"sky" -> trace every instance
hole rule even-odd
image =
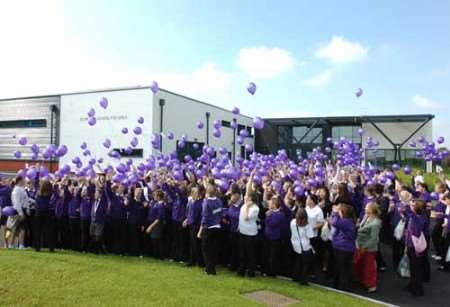
[[[70,1],[12,1],[0,0],[0,98],[58,93],[70,91],[142,85],[150,85],[155,79],[162,88],[227,108],[238,106],[245,115],[269,117],[406,114],[435,114],[434,127],[435,137],[442,135],[450,140],[450,49],[450,0],[368,1],[319,1],[209,1],[205,0],[127,1],[84,0]],[[257,83],[257,92],[252,96],[245,90],[249,82]],[[365,92],[359,99],[354,96],[359,87]]]

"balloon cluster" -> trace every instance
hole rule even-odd
[[[441,146],[445,141],[444,137],[441,136],[437,138],[436,142],[427,141],[425,137],[421,137],[415,142],[411,142],[409,145],[410,147],[419,149],[416,152],[416,157],[422,159],[426,161],[441,161],[449,156],[449,151],[446,149],[441,149],[437,147],[436,143]]]

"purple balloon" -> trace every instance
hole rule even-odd
[[[104,139],[106,140],[102,143],[105,148],[109,149],[111,145],[111,140],[109,139]]]
[[[137,121],[139,124],[143,124],[144,122],[144,117],[140,116]]]
[[[142,128],[138,126],[133,129],[134,134],[138,135],[142,134]]]
[[[235,118],[233,118],[230,124],[230,128],[233,129],[237,129],[238,126],[237,121]]]
[[[445,142],[445,138],[441,136],[439,138],[438,136],[437,143],[439,144],[443,144]]]
[[[247,129],[243,129],[239,131],[239,136],[243,138],[245,138],[249,136],[248,130]]]
[[[213,127],[216,129],[220,129],[222,125],[221,121],[219,120],[215,120],[213,124]]]
[[[181,149],[185,147],[185,141],[182,140],[178,142],[178,148],[180,148]]]
[[[122,133],[123,134],[127,134],[128,132],[128,130],[125,126],[124,129],[123,127],[121,131]]]
[[[253,146],[250,144],[245,144],[245,151],[248,152],[252,152],[253,150]]]
[[[14,156],[16,159],[20,159],[22,157],[22,153],[19,151],[15,151]]]
[[[150,87],[150,88],[154,95],[155,94],[159,91],[159,86],[157,82],[155,81],[153,81]]]
[[[26,177],[30,179],[31,180],[32,180],[36,177],[37,173],[36,169],[33,167],[34,168],[30,168],[26,173]]]
[[[198,150],[199,148],[199,144],[195,143],[193,145],[193,149]]]
[[[239,115],[240,113],[240,109],[238,107],[234,107],[232,111],[233,114],[235,115]]]
[[[358,88],[357,92],[355,94],[356,97],[358,98],[362,96],[363,94],[363,89],[359,88]]]
[[[94,126],[96,123],[96,118],[94,117],[90,117],[88,121],[88,123],[90,126]]]
[[[83,153],[84,156],[90,156],[91,154],[90,150],[88,149],[86,149]]]
[[[247,91],[252,95],[254,95],[256,91],[256,84],[254,82],[250,82],[247,88]]]
[[[364,133],[364,130],[361,128],[358,129],[358,133],[361,137]]]
[[[88,112],[89,113],[87,113],[89,117],[94,117],[95,115],[95,109],[91,108]]]
[[[87,144],[88,143],[84,142],[80,145],[80,148],[84,150],[87,149]]]
[[[173,140],[174,138],[174,133],[170,132],[168,132],[167,135],[167,139],[169,140]]]
[[[412,171],[411,167],[407,166],[404,167],[404,172],[406,175],[410,175],[412,172]]]
[[[33,153],[39,153],[40,149],[38,145],[36,144],[32,144],[30,148]]]
[[[68,149],[66,145],[61,145],[56,151],[55,155],[58,157],[63,157],[68,151]]]
[[[99,158],[97,161],[97,163],[101,164],[105,161],[104,160],[103,158]]]
[[[262,118],[257,116],[253,120],[253,127],[258,130],[260,130],[264,128],[264,122]]]
[[[400,170],[400,165],[396,164],[393,164],[392,167],[393,170],[396,171]]]
[[[17,210],[11,206],[7,206],[2,209],[2,215],[7,217],[14,216],[18,214]]]
[[[304,190],[303,186],[299,185],[297,185],[296,187],[295,185],[294,192],[297,196],[300,196],[304,195]]]
[[[214,137],[219,138],[221,137],[221,131],[218,129],[214,129],[213,132]]]
[[[138,139],[135,137],[134,136],[130,142],[130,144],[132,147],[136,147],[138,144]]]
[[[244,137],[243,139],[240,135],[237,140],[237,142],[240,146],[241,145],[244,143]]]
[[[203,129],[204,125],[203,122],[197,122],[196,126],[197,126],[198,129]]]
[[[107,109],[108,106],[108,102],[107,98],[103,97],[100,101],[99,105],[100,103],[100,105],[103,109]]]
[[[20,137],[19,141],[18,142],[20,145],[25,146],[27,143],[27,138],[25,137]]]

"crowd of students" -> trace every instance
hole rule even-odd
[[[82,252],[105,253],[143,257],[148,256],[204,267],[207,274],[216,276],[216,265],[224,265],[241,276],[253,277],[258,273],[271,277],[279,275],[288,276],[305,285],[319,274],[325,274],[337,289],[351,290],[354,277],[371,293],[377,290],[377,274],[387,269],[380,246],[392,249],[393,271],[397,272],[397,268],[404,257],[408,258],[410,275],[407,288],[413,295],[424,296],[423,283],[430,281],[429,251],[434,250],[433,259],[441,263],[440,270],[450,270],[447,253],[450,243],[448,216],[450,211],[449,188],[443,177],[431,194],[420,173],[410,185],[401,185],[392,169],[377,170],[369,182],[363,169],[329,164],[322,182],[307,180],[314,169],[313,163],[295,179],[289,176],[285,165],[274,166],[261,180],[255,180],[255,169],[230,182],[225,190],[210,173],[200,178],[185,171],[183,179],[176,178],[165,168],[150,171],[135,184],[129,185],[113,182],[114,171],[91,178],[70,175],[41,179],[38,172],[34,178],[17,177],[11,180],[4,178],[0,181],[0,204],[3,208],[12,206],[18,214],[0,217],[5,248],[33,247],[37,252],[45,247],[51,249],[69,249]]]

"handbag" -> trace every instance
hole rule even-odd
[[[404,235],[406,224],[404,220],[400,220],[396,227],[395,226],[394,233],[394,237],[397,241],[401,241]]]
[[[328,222],[327,220],[321,228],[321,235],[320,233],[321,239],[325,242],[326,242],[330,240],[330,234],[331,230]]]
[[[403,278],[410,278],[410,270],[409,259],[407,255],[405,253],[402,258],[399,264],[398,269],[398,274]]]
[[[412,242],[413,243],[416,254],[420,254],[426,250],[427,246],[427,242],[426,240],[423,232],[422,231],[419,237],[417,237],[413,235],[411,236]]]

